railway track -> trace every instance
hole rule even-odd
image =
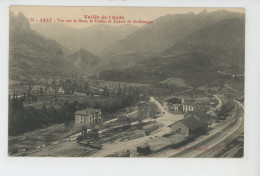
[[[243,148],[243,144],[241,143],[236,143],[234,147],[233,146],[232,150],[228,150],[223,152],[221,152],[214,156],[219,157],[223,157],[228,158],[235,157],[235,154],[240,150],[238,149]]]
[[[196,158],[202,157],[206,157],[210,156],[212,157],[216,156],[214,154],[220,149],[225,146],[229,143],[233,141],[236,138],[242,133],[243,133],[243,123],[241,123],[241,124],[237,130],[222,141],[216,145],[212,147],[212,150],[208,150],[196,156]]]
[[[236,114],[234,115],[235,119],[233,122],[232,122],[226,127],[220,131],[216,133],[210,137],[206,139],[199,143],[187,148],[184,150],[182,150],[182,151],[171,156],[169,157],[181,157],[190,153],[199,149],[200,148],[201,148],[207,144],[215,140],[219,137],[224,133],[229,131],[230,129],[231,128],[238,122],[239,118],[240,111],[238,106],[236,104]],[[206,150],[208,151],[204,151],[207,152],[212,151],[210,150]],[[232,134],[232,136],[234,135],[236,134]],[[238,133],[237,131],[236,135]],[[242,126],[243,122],[241,125]]]
[[[242,119],[242,122],[238,128],[238,129],[222,141],[211,148],[215,149],[219,149],[226,146],[228,144],[233,142],[231,141],[233,141],[239,137],[244,131],[244,122]],[[233,148],[228,149],[230,150],[225,150],[224,153],[220,151],[220,152],[216,153],[218,152],[215,152],[219,150],[209,150],[202,153],[196,156],[197,158],[202,157],[220,157],[224,155],[224,154],[228,152]],[[243,110],[242,108],[238,115],[242,112],[243,114]],[[236,119],[236,123],[239,119],[239,116]],[[243,119],[243,116],[242,117]]]

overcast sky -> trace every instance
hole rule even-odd
[[[32,6],[13,6],[9,9],[17,15],[20,11],[28,18],[33,18],[37,19],[44,18],[51,18],[55,19],[59,18],[64,19],[84,19],[84,15],[97,15],[101,16],[103,15],[107,16],[111,15],[124,16],[126,20],[136,20],[151,21],[161,16],[169,14],[184,13],[193,12],[196,14],[200,12],[205,9],[209,12],[217,10],[225,9],[229,11],[245,13],[243,8],[173,8],[165,7],[167,8],[161,7],[160,8],[154,7],[52,7],[36,6],[38,7]],[[94,24],[84,23],[80,23],[64,23],[63,24],[71,27],[82,28],[90,26]],[[115,25],[117,24],[112,24]]]

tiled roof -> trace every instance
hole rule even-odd
[[[198,117],[202,123],[208,123],[208,116],[205,112],[201,110],[198,110],[194,112],[194,115]]]
[[[176,107],[181,107],[183,105],[181,104],[174,104],[171,106]]]
[[[86,110],[76,111],[75,114],[88,115],[92,114],[93,113],[101,113],[101,110],[99,109],[84,109]]]
[[[192,117],[187,117],[189,118],[182,119],[181,122],[190,129],[193,130],[197,129],[203,126],[202,125],[198,120],[197,120]]]
[[[204,111],[198,110],[199,111],[191,112],[185,115],[185,118],[175,123],[181,123],[188,127],[189,129],[194,130],[200,128],[206,124],[208,123],[208,116]]]
[[[179,99],[179,98],[173,95],[168,97],[165,99],[165,101],[176,98]]]
[[[173,103],[179,102],[180,104],[182,101],[182,99],[181,98],[171,97],[173,98],[169,98],[165,100],[166,102]]]
[[[185,100],[183,104],[183,105],[190,106],[194,106],[195,101],[193,100]]]
[[[191,112],[185,115],[185,119],[186,118],[192,117],[196,119],[202,123],[208,123],[208,116],[204,111],[200,110],[196,110],[196,111]]]

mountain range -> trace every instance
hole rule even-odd
[[[47,37],[55,40],[65,47],[71,52],[76,52],[82,48],[98,56],[100,55],[102,51],[110,45],[119,40],[123,39],[130,34],[136,31],[138,28],[137,26],[128,24],[117,26],[112,26],[101,24],[95,25],[85,28],[72,28],[59,23],[46,23],[48,24],[40,23],[33,23],[31,26],[34,30],[43,35]]]
[[[202,28],[190,34],[170,47],[160,52],[155,55],[140,61],[133,66],[128,68],[104,71],[99,74],[99,78],[102,79],[114,81],[123,81],[143,83],[152,83],[159,82],[171,78],[180,78],[192,85],[206,85],[210,83],[214,84],[224,80],[225,76],[219,74],[218,70],[236,73],[240,73],[244,71],[244,61],[245,39],[245,20],[243,16],[238,15],[235,18],[225,19]]]
[[[43,24],[35,24],[31,27],[27,18],[20,12],[16,17],[12,12],[10,15],[10,68],[12,72],[17,72],[45,74],[66,74],[70,72],[74,72],[89,76],[95,74],[101,79],[115,81],[120,81],[144,83],[157,83],[166,80],[181,82],[185,85],[196,85],[207,84],[210,82],[218,82],[222,77],[218,75],[218,71],[244,72],[245,26],[244,14],[221,10],[211,12],[203,11],[197,14],[192,13],[167,15],[155,19],[153,23],[145,25],[139,28],[131,25],[112,26],[102,25],[97,25],[83,29],[76,29],[58,24],[49,24],[44,27]]]
[[[243,17],[243,14],[222,10],[210,12],[205,10],[197,14],[192,12],[184,14],[171,14],[157,18],[152,24],[145,25],[136,31],[125,38],[116,42],[112,45],[111,45],[102,52],[102,56],[112,61],[114,68],[123,67],[129,67],[133,65],[136,61],[136,60],[140,61],[157,55],[181,41],[190,35],[208,26],[216,23],[221,21],[225,19],[229,19]]]
[[[103,60],[89,52],[82,48],[81,49],[73,53],[68,56],[65,57],[67,61],[71,63],[82,73],[87,74],[91,74],[96,73],[96,66],[101,64]]]
[[[22,76],[42,75],[64,75],[72,73],[78,73],[77,68],[73,67],[70,63],[64,60],[63,48],[59,43],[54,40],[45,37],[32,30],[30,26],[29,20],[25,17],[23,13],[19,13],[16,17],[11,11],[10,14],[10,22],[9,45],[9,71],[11,76],[24,75]]]

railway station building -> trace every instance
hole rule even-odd
[[[208,129],[208,118],[207,114],[203,111],[195,111],[197,112],[192,112],[184,116],[184,119],[181,120],[174,123],[175,124],[170,125],[172,132],[172,133],[186,135],[184,136],[197,135],[201,135],[206,133]]]

